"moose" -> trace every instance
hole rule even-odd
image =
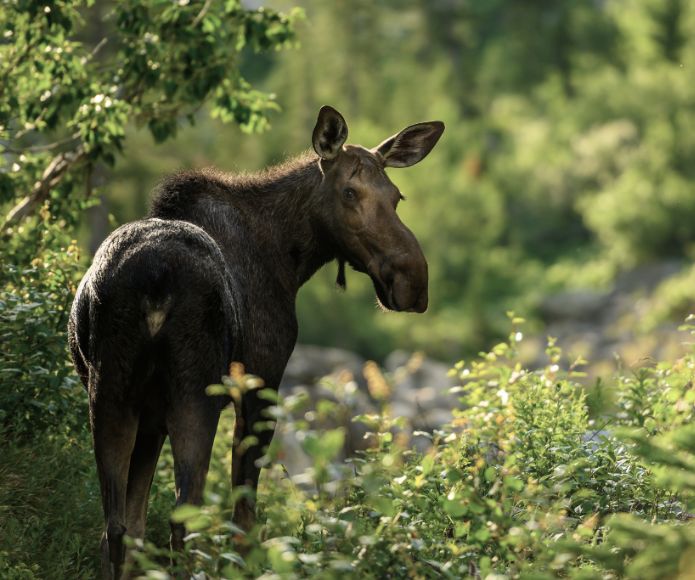
[[[232,399],[206,395],[206,386],[220,381],[232,362],[241,363],[246,371],[261,378],[266,387],[277,389],[298,335],[295,301],[299,289],[322,265],[338,260],[338,284],[345,287],[345,264],[371,277],[379,304],[386,310],[424,313],[428,305],[428,265],[414,234],[400,220],[395,209],[403,197],[384,171],[387,167],[409,167],[428,155],[444,131],[442,121],[413,124],[371,149],[345,143],[349,131],[342,115],[329,105],[321,109],[312,135],[313,151],[257,174],[230,175],[212,170],[185,171],[165,179],[154,193],[148,218],[120,226],[100,246],[76,293],[69,320],[69,345],[76,370],[88,393],[90,423],[106,528],[101,539],[101,565],[104,578],[120,578],[125,562],[124,534],[143,539],[151,483],[164,440],[169,435],[174,462],[176,504],[200,504],[220,412]],[[241,453],[233,446],[231,484],[248,486],[253,493],[235,505],[234,522],[249,531],[255,523],[254,500],[263,455],[272,438],[272,430],[255,434],[252,426],[263,418],[269,402],[250,389],[236,407],[235,443],[254,433],[258,441]],[[171,523],[171,548],[182,550],[186,530],[181,523]]]

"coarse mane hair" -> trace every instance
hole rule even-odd
[[[308,151],[298,156],[257,172],[228,173],[212,168],[180,171],[163,179],[156,187],[153,193],[149,213],[150,217],[175,218],[185,214],[186,210],[203,197],[234,203],[235,199],[265,206],[267,202],[276,203],[279,197],[293,194],[306,189],[313,189],[320,183],[321,175],[316,154]]]

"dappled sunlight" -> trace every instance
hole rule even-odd
[[[477,1],[155,0],[26,2],[4,2],[0,16],[0,578],[403,578],[589,578],[651,580],[691,578],[695,563],[695,265],[695,4],[686,0]]]

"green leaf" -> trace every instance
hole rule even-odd
[[[435,458],[433,454],[429,454],[424,457],[421,464],[422,470],[423,475],[428,475],[432,471],[435,462]]]
[[[175,509],[171,516],[171,520],[177,523],[184,523],[200,516],[201,512],[200,506],[196,506],[188,504],[183,504]]]
[[[393,501],[391,498],[384,496],[370,496],[368,500],[368,505],[378,512],[386,516],[391,517],[395,515],[396,511]]]
[[[523,490],[524,486],[524,482],[518,478],[513,476],[505,476],[503,480],[506,487],[507,487],[515,491],[519,491]]]
[[[221,384],[216,384],[214,385],[209,385],[205,391],[207,395],[212,396],[226,395],[230,392],[228,388]]]
[[[307,433],[302,443],[302,447],[312,458],[322,461],[331,461],[342,450],[345,438],[345,433],[343,428],[337,428],[339,429],[329,430],[322,433]]]
[[[467,506],[463,504],[460,500],[451,500],[445,499],[443,502],[443,508],[446,513],[453,518],[457,518],[461,517],[466,514],[468,510]]]

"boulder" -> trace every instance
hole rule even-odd
[[[289,360],[280,386],[281,392],[297,385],[312,385],[322,378],[345,370],[349,371],[357,382],[363,386],[364,382],[362,375],[362,370],[365,360],[357,354],[342,349],[309,345],[297,344]]]
[[[363,372],[365,360],[353,353],[341,349],[304,345],[297,345],[287,367],[281,386],[281,396],[301,402],[290,417],[278,421],[276,436],[281,448],[279,460],[296,483],[302,483],[302,474],[312,467],[312,462],[301,446],[300,435],[295,428],[295,422],[301,421],[311,430],[344,428],[345,432],[345,443],[341,452],[335,459],[337,464],[370,444],[365,437],[367,429],[364,424],[351,420],[357,415],[378,413],[378,404],[369,396]],[[388,404],[393,415],[408,418],[408,425],[405,430],[414,448],[425,451],[430,441],[425,437],[412,435],[414,431],[431,431],[441,427],[452,419],[452,409],[459,405],[457,398],[447,392],[457,382],[448,375],[449,365],[397,350],[386,358],[384,368],[392,388]],[[330,413],[321,412],[319,406],[326,401],[334,403],[335,407]]]
[[[281,396],[285,399],[292,398],[301,402],[290,417],[278,421],[276,435],[281,449],[279,458],[290,476],[298,482],[302,480],[301,476],[312,466],[312,460],[304,451],[294,423],[302,420],[310,430],[334,429],[341,427],[345,430],[345,442],[342,450],[335,459],[338,464],[358,450],[366,448],[368,443],[364,437],[367,428],[361,423],[352,422],[355,415],[374,413],[376,408],[366,392],[362,369],[365,361],[357,355],[345,350],[307,345],[297,345],[288,363],[280,388]],[[336,405],[330,413],[321,412],[318,407],[321,402],[330,402]]]
[[[655,290],[658,285],[668,278],[677,274],[681,271],[684,265],[683,261],[674,259],[644,264],[628,271],[623,272],[616,277],[614,288],[618,294],[631,294],[637,291],[651,292]]]
[[[565,320],[569,320],[581,322],[586,322],[600,318],[610,303],[612,293],[587,290],[575,290],[552,295],[545,298],[540,306],[540,312],[544,320],[549,323]]]

